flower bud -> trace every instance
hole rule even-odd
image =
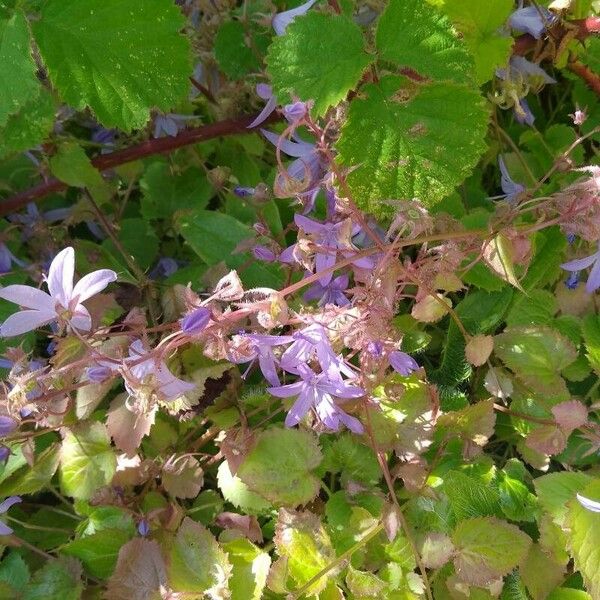
[[[276,256],[274,252],[265,246],[258,245],[253,248],[253,255],[259,260],[267,262],[273,262],[276,260]]]
[[[388,357],[390,364],[395,371],[404,376],[407,376],[414,371],[419,369],[418,363],[409,355],[403,352],[395,350],[391,352]]]
[[[180,321],[181,328],[183,332],[189,335],[198,335],[206,328],[211,318],[211,312],[208,308],[200,307],[191,312],[182,319]]]

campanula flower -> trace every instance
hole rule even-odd
[[[509,62],[508,68],[496,69],[496,75],[503,80],[521,78],[531,83],[548,84],[555,84],[557,81],[550,76],[537,64],[532,62],[521,56],[512,56]]]
[[[518,123],[527,125],[531,127],[535,121],[535,117],[529,106],[527,100],[523,98],[516,103],[514,107],[514,116]]]
[[[277,97],[273,94],[271,85],[260,83],[256,85],[256,94],[262,99],[266,101],[266,103],[264,107],[257,117],[246,127],[248,128],[253,128],[266,121],[271,114],[275,111],[277,104]]]
[[[420,368],[418,364],[411,356],[404,352],[396,350],[389,353],[388,359],[391,366],[399,375],[407,376]]]
[[[198,335],[204,330],[211,320],[211,311],[205,307],[199,307],[191,312],[179,321],[183,332],[189,335]]]
[[[145,537],[150,533],[150,527],[149,523],[147,519],[143,519],[138,523],[137,530],[140,536]]]
[[[23,261],[22,261],[13,255],[4,242],[0,242],[0,274],[9,273],[12,269],[13,263],[18,266],[23,267],[27,264]]]
[[[46,281],[49,293],[30,286],[22,285],[11,285],[0,289],[0,297],[28,309],[16,313],[7,318],[0,327],[0,337],[11,337],[19,335],[56,321],[64,321],[77,330],[87,331],[91,330],[91,315],[81,303],[100,292],[110,283],[116,281],[117,276],[114,271],[107,269],[98,270],[86,275],[73,287],[75,254],[71,246],[60,252],[51,263]]]
[[[186,115],[169,113],[164,115],[160,114],[155,117],[154,126],[153,137],[158,138],[166,136],[176,137],[181,130],[185,129],[186,121],[197,119],[197,116],[193,115]]]
[[[18,426],[18,422],[10,416],[4,415],[0,415],[0,438],[4,437],[15,431]]]
[[[0,514],[3,514],[7,512],[9,508],[15,504],[22,502],[21,498],[17,496],[10,496],[1,503],[0,504]],[[14,531],[4,523],[0,521],[0,536],[11,535]]]
[[[19,213],[10,215],[7,217],[10,222],[19,224],[23,226],[22,235],[23,239],[29,239],[35,232],[36,225],[51,223],[63,220],[70,215],[72,211],[70,207],[55,209],[42,213],[40,213],[35,203],[32,202],[27,204],[25,213],[21,214]]]
[[[307,2],[297,7],[277,14],[273,17],[272,26],[278,36],[284,35],[286,29],[293,21],[297,16],[304,15],[315,4],[316,0],[308,0]]]
[[[306,365],[301,365],[298,370],[300,380],[291,384],[268,388],[269,393],[277,397],[283,398],[297,396],[297,399],[288,413],[285,420],[285,426],[292,427],[298,423],[312,408],[321,422],[328,428],[337,432],[342,424],[352,431],[359,434],[363,432],[363,427],[360,421],[341,410],[334,399],[354,399],[359,398],[365,394],[364,389],[348,384],[340,379],[330,379],[328,374],[324,372],[317,374]]]
[[[582,506],[588,510],[598,513],[600,512],[600,502],[589,499],[585,497],[578,493],[577,494],[577,499]]]
[[[569,274],[569,275],[565,281],[565,286],[569,289],[575,289],[579,286],[580,273],[579,271],[575,271]]]
[[[503,157],[499,155],[498,162],[501,174],[501,187],[504,194],[500,196],[496,198],[503,198],[509,202],[514,202],[517,197],[526,190],[525,185],[515,182],[511,177],[505,163]]]
[[[350,304],[350,300],[345,296],[344,292],[347,288],[349,283],[349,279],[348,275],[341,275],[334,278],[327,284],[323,285],[318,281],[311,286],[303,296],[306,301],[318,300],[318,305],[323,306],[327,304],[333,304],[339,306],[346,306]]]
[[[583,258],[573,260],[562,264],[561,268],[567,271],[576,272],[591,267],[592,268],[588,277],[585,288],[588,293],[591,293],[600,288],[600,242],[598,251],[591,255]]]
[[[253,246],[252,252],[255,257],[259,260],[266,262],[274,262],[277,258],[276,254],[269,248],[261,245]]]
[[[540,39],[543,32],[557,20],[556,16],[544,7],[532,6],[522,7],[521,1],[521,7],[510,15],[509,20],[510,27],[516,31],[523,33],[528,33],[536,39]]]

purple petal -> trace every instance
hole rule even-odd
[[[308,413],[312,406],[314,406],[316,401],[314,390],[310,389],[307,389],[299,396],[290,409],[285,420],[285,424],[287,427],[291,427],[299,423],[302,418]]]
[[[263,83],[256,84],[256,92],[259,97],[264,100],[269,100],[273,96],[272,87],[271,85]]]
[[[24,310],[16,313],[10,316],[4,321],[0,327],[0,337],[13,337],[32,331],[57,319],[57,314],[53,311]]]
[[[294,216],[294,221],[296,225],[306,233],[322,235],[328,233],[328,227],[324,224],[309,218],[303,215],[296,213]]]
[[[87,369],[87,376],[88,380],[94,383],[100,383],[108,379],[112,374],[112,368],[105,366],[95,366]]]
[[[598,252],[591,255],[583,258],[577,259],[564,263],[560,265],[562,269],[569,271],[579,271],[589,267],[600,258]]]
[[[577,493],[577,499],[582,506],[588,510],[596,513],[600,512],[600,502],[589,499]]]
[[[272,24],[273,28],[278,36],[284,35],[286,28],[294,19],[296,17],[304,14],[312,7],[316,0],[308,0],[307,2],[295,8],[277,14],[273,17]]]
[[[23,307],[43,311],[53,311],[55,306],[55,301],[46,293],[39,289],[24,285],[15,284],[0,289],[0,297]]]
[[[114,271],[107,269],[101,269],[88,274],[81,278],[74,288],[72,294],[72,298],[78,298],[78,302],[82,302],[97,294],[106,288],[108,284],[117,280],[117,275]]]
[[[272,355],[260,353],[258,356],[259,364],[264,377],[268,381],[270,385],[276,387],[281,385],[277,372],[276,368],[276,364],[274,359]]]
[[[525,99],[521,99],[518,106],[514,106],[514,114],[517,121],[521,124],[526,124],[532,127],[535,120],[535,117],[532,112],[527,101]]]
[[[167,400],[172,400],[177,398],[186,393],[195,389],[196,385],[180,379],[174,376],[165,365],[161,365],[155,372],[160,385],[160,392],[164,395]]]
[[[13,530],[0,520],[0,536],[12,535],[13,531]]]
[[[389,354],[389,360],[390,364],[395,371],[404,376],[407,376],[420,368],[417,362],[409,355],[403,352],[395,350]]]
[[[514,70],[521,74],[529,76],[538,77],[542,78],[543,82],[549,84],[555,84],[556,80],[549,76],[546,71],[537,64],[532,62],[521,56],[513,56],[510,61],[510,66],[509,68]]]
[[[0,514],[6,513],[9,508],[15,504],[23,502],[22,501],[22,499],[18,496],[10,496],[1,503],[0,504]]]
[[[538,40],[546,28],[546,24],[551,25],[555,19],[554,15],[544,8],[540,7],[539,9],[535,6],[530,6],[516,10],[509,18],[509,24],[512,29],[524,33],[528,33]]]
[[[179,321],[183,332],[189,335],[196,335],[202,332],[206,327],[210,321],[211,317],[211,311],[207,308],[201,307],[196,309]]]
[[[18,422],[10,416],[4,415],[0,415],[0,437],[4,437],[15,431],[18,426]]]
[[[586,289],[587,293],[592,293],[600,287],[600,259],[597,259],[592,269],[589,274],[586,284]]]
[[[73,288],[74,266],[74,251],[72,247],[67,247],[58,254],[53,260],[50,266],[47,281],[48,288],[51,296],[57,300],[66,308],[69,304],[72,294]]]
[[[271,114],[275,111],[277,104],[277,99],[275,96],[271,96],[262,110],[257,116],[247,127],[249,129],[253,128],[261,124],[266,121]]]
[[[307,156],[309,154],[314,152],[315,148],[314,144],[302,141],[290,141],[277,134],[261,128],[261,133],[275,146],[279,148],[281,151],[290,156],[298,158]]]
[[[305,387],[305,383],[303,381],[299,381],[294,383],[286,385],[267,388],[267,391],[272,395],[276,397],[285,398],[298,395],[302,392]]]

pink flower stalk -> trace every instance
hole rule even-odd
[[[5,337],[17,336],[56,321],[66,322],[75,330],[90,331],[92,325],[90,313],[81,303],[105,289],[108,284],[117,280],[117,273],[108,269],[97,270],[81,278],[77,284],[73,286],[75,256],[73,248],[69,247],[60,252],[51,263],[46,281],[49,293],[30,286],[22,285],[11,285],[0,289],[0,297],[27,309],[16,313],[7,318],[0,327],[0,336]]]

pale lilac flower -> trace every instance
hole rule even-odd
[[[237,196],[241,198],[245,198],[250,197],[254,195],[256,190],[255,188],[239,186],[237,186],[233,189],[233,193]]]
[[[298,194],[309,194],[319,185],[324,175],[324,165],[315,144],[307,142],[293,135],[292,140],[288,140],[277,134],[261,129],[262,134],[274,145],[284,153],[297,159],[288,166],[286,175],[279,173],[276,178],[274,187],[282,193],[290,192],[286,197]],[[285,179],[291,179],[293,184],[292,190]],[[299,192],[296,188],[301,184],[303,189]]]
[[[589,499],[585,497],[578,493],[577,493],[576,497],[579,502],[582,506],[588,510],[598,513],[600,512],[600,502]]]
[[[193,115],[186,115],[169,113],[164,115],[160,114],[155,117],[154,126],[153,137],[158,138],[166,136],[175,137],[178,135],[179,131],[185,129],[186,123],[187,121],[197,119],[197,116]]]
[[[274,262],[277,258],[276,254],[269,248],[265,246],[260,245],[256,245],[252,250],[253,255],[259,260],[266,262]]]
[[[10,416],[4,415],[0,415],[0,438],[5,437],[14,431],[15,431],[18,426],[18,422]]]
[[[579,286],[580,272],[578,271],[573,271],[575,272],[571,272],[565,282],[565,286],[569,289],[575,289]]]
[[[0,242],[0,274],[9,273],[12,269],[13,263],[18,266],[23,267],[27,264],[13,255],[4,242]]]
[[[591,293],[600,288],[600,242],[598,251],[591,255],[583,258],[573,260],[562,264],[561,268],[567,271],[576,272],[591,267],[592,268],[588,277],[585,288],[588,293]]]
[[[267,101],[267,103],[259,114],[246,128],[253,128],[259,125],[268,119],[271,114],[275,111],[277,104],[277,97],[273,94],[271,85],[260,83],[256,85],[256,94],[262,99]]]
[[[272,386],[277,386],[281,384],[277,373],[277,367],[279,363],[273,352],[273,348],[279,346],[291,343],[295,339],[291,336],[283,335],[278,336],[272,335],[250,334],[244,334],[244,337],[250,341],[250,353],[241,357],[229,357],[230,361],[238,364],[250,362],[247,373],[255,360],[258,359],[260,369],[264,377]]]
[[[15,504],[22,502],[21,498],[17,496],[10,496],[1,503],[0,504],[0,514],[3,514],[7,512],[9,508]],[[11,535],[14,531],[4,523],[0,521],[0,536]]]
[[[140,536],[145,537],[150,533],[150,526],[147,520],[148,519],[142,519],[138,524],[137,529]]]
[[[532,112],[527,101],[523,98],[524,99],[520,99],[518,105],[515,105],[514,110],[514,115],[516,120],[521,124],[525,124],[531,127],[535,121],[535,117]]]
[[[308,0],[307,2],[297,7],[277,14],[273,17],[272,26],[278,36],[284,35],[287,26],[291,24],[296,17],[302,15],[306,14],[309,9],[315,4],[316,0]]]
[[[179,321],[183,332],[189,335],[199,335],[207,326],[211,319],[211,311],[205,307],[199,307],[191,312]]]
[[[522,33],[528,33],[536,39],[540,39],[542,34],[548,26],[552,25],[556,21],[557,17],[544,7],[530,6],[526,7],[522,7],[512,13],[509,19],[509,24],[512,29]]]
[[[496,198],[503,198],[510,202],[514,202],[517,197],[526,190],[525,186],[514,181],[511,177],[501,154],[498,158],[498,162],[501,174],[501,187],[504,194],[500,196]]]
[[[56,321],[65,321],[75,329],[86,331],[91,329],[91,315],[81,303],[100,292],[110,283],[116,281],[117,276],[114,271],[106,269],[97,270],[81,278],[77,284],[73,287],[74,267],[74,249],[69,247],[60,252],[51,263],[46,281],[48,286],[49,293],[27,285],[11,285],[0,289],[0,297],[28,309],[16,313],[7,318],[0,327],[0,337],[11,337],[19,335]]]
[[[105,381],[112,376],[113,370],[106,366],[94,366],[88,368],[86,372],[87,376],[87,379],[93,383],[101,383]]]
[[[305,102],[297,101],[283,106],[283,112],[284,116],[288,122],[292,124],[297,123],[303,119],[306,115],[308,111],[308,108]]]
[[[339,408],[334,398],[347,399],[354,399],[359,398],[365,394],[363,389],[355,386],[349,385],[341,379],[331,380],[326,372],[317,374],[306,365],[301,365],[298,371],[301,379],[295,383],[268,388],[269,393],[277,397],[283,398],[297,396],[297,399],[288,413],[285,420],[285,425],[291,427],[299,423],[302,418],[312,409],[313,409],[322,423],[328,428],[337,432],[342,424],[352,431],[359,434],[363,432],[363,427],[359,420],[349,415]]]
[[[327,284],[323,285],[318,281],[311,286],[303,296],[306,301],[318,300],[318,305],[323,306],[329,304],[333,304],[339,306],[346,306],[350,304],[350,300],[345,296],[344,292],[347,288],[349,283],[349,279],[348,275],[341,275],[334,278]]]
[[[546,84],[555,84],[557,81],[550,76],[537,64],[532,62],[521,56],[514,56],[510,59],[508,69],[502,68],[496,70],[496,74],[499,78],[504,80],[521,78],[525,79],[536,78]]]
[[[576,106],[575,112],[568,115],[572,118],[574,125],[579,126],[585,123],[588,117],[587,112],[587,107],[581,110],[577,104]]]
[[[70,215],[72,211],[70,207],[55,209],[42,213],[40,213],[35,203],[31,202],[27,204],[25,213],[22,214],[18,213],[7,216],[9,221],[19,224],[23,226],[22,236],[24,240],[28,239],[35,233],[35,229],[38,224],[42,224],[51,223],[63,220]]]
[[[388,360],[393,369],[401,375],[407,376],[420,368],[418,364],[411,356],[404,352],[396,350],[389,353]]]

